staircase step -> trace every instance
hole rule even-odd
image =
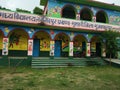
[[[75,66],[73,67],[78,66],[76,67],[80,66],[78,67],[82,66],[83,68],[83,66],[92,65],[105,65],[104,59],[103,61],[101,58],[94,58],[90,59],[86,58],[79,58],[73,59],[63,58],[59,58],[49,59],[48,57],[46,58],[42,57],[44,58],[39,57],[41,58],[34,58],[32,59],[32,63],[31,64],[32,68],[42,68],[57,67],[62,67]]]

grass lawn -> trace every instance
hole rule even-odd
[[[111,67],[107,66],[92,66],[88,67],[77,67],[59,68],[41,69],[32,69],[28,67],[21,67],[17,68],[16,72],[13,73],[14,69],[14,68],[0,67],[0,90],[120,90],[120,68]]]

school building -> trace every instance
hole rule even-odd
[[[63,62],[65,61],[68,64],[74,64],[75,62],[82,63],[78,61],[78,60],[82,58],[91,57],[106,57],[106,50],[105,45],[101,47],[101,44],[98,38],[100,34],[106,30],[114,30],[119,32],[120,30],[120,6],[117,6],[113,4],[108,4],[95,1],[91,0],[41,0],[40,4],[45,6],[43,15],[39,15],[23,13],[16,12],[10,11],[0,10],[0,61],[1,65],[8,65],[8,60],[12,60],[12,63],[19,62],[19,59],[25,59],[22,61],[24,65],[35,65],[36,62],[43,61],[47,60],[47,64],[51,63],[52,62],[57,62],[60,60],[64,60],[60,63],[67,64]],[[73,60],[69,63],[69,59]],[[61,66],[63,65],[61,64],[57,64]],[[43,66],[44,68],[44,63]]]

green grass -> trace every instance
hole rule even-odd
[[[17,68],[16,72],[14,72],[14,68],[10,68],[0,67],[0,90],[120,90],[120,68],[111,67],[107,66],[92,66],[88,67],[83,67],[77,68],[79,67],[58,68],[40,69],[32,69],[28,67],[21,67]]]

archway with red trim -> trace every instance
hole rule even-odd
[[[61,14],[62,19],[63,18],[76,19],[76,11],[77,11],[74,6],[70,5],[65,5],[62,9]]]
[[[50,50],[50,44],[51,36],[49,35],[50,34],[44,31],[39,31],[35,33],[33,37],[33,41],[34,39],[33,44],[33,56],[36,57],[49,57],[50,55],[49,56]]]
[[[0,56],[2,56],[2,52],[3,44],[3,39],[4,35],[2,31],[0,29]]]
[[[55,49],[54,53],[55,57],[68,57],[69,55],[69,46],[70,38],[67,34],[63,33],[59,33],[55,36],[54,41],[55,39]]]
[[[9,54],[7,55],[12,56],[27,56],[27,53],[28,49],[27,51],[28,43],[28,39],[29,37],[27,32],[23,29],[19,28],[15,28],[15,29],[10,32],[9,32],[8,36],[9,40],[8,51],[9,49]]]
[[[97,12],[96,15],[96,22],[107,23],[108,23],[108,18],[107,13],[104,13],[106,12],[101,10]]]
[[[101,44],[98,36],[93,36],[91,39],[91,43],[90,41],[91,44],[90,45],[91,57],[101,57]]]
[[[92,21],[93,13],[89,8],[85,7],[80,11],[80,20],[83,20]]]
[[[73,40],[74,49],[73,52],[74,57],[85,57],[86,55],[86,44],[87,40],[84,36],[79,34],[80,35],[76,35]]]

